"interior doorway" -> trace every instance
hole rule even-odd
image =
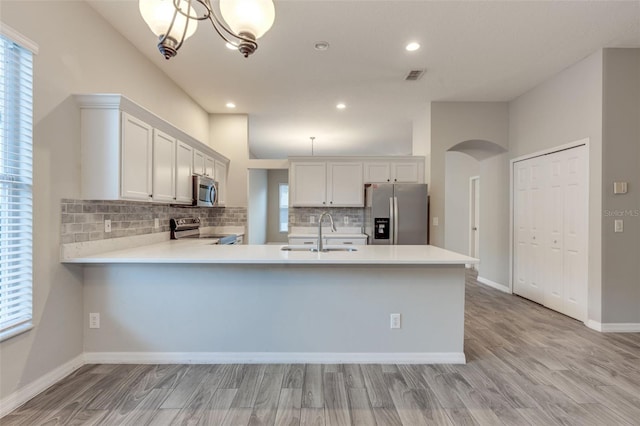
[[[475,176],[470,178],[470,187],[469,192],[470,196],[469,205],[470,206],[469,213],[469,256],[480,259],[480,181],[480,176]],[[477,270],[478,268],[478,264],[476,264],[472,267]]]

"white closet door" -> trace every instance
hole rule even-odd
[[[571,149],[514,163],[514,293],[580,320],[586,320],[587,302],[587,189],[588,182],[586,170],[587,155],[586,146]]]

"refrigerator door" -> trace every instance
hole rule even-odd
[[[390,245],[393,241],[393,232],[392,228],[393,219],[392,215],[393,211],[394,184],[372,184],[367,190],[367,207],[371,208],[370,219],[372,228],[371,235],[370,244],[379,245]]]
[[[428,233],[427,198],[427,184],[395,184],[394,197],[396,201],[396,207],[397,213],[395,219],[397,223],[396,236],[395,244],[402,245],[426,245]]]

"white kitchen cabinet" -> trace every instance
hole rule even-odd
[[[360,207],[364,206],[364,193],[363,164],[360,162],[329,162],[327,165],[327,205],[331,206],[352,207]]]
[[[218,160],[214,160],[214,170],[213,176],[215,181],[218,182],[218,206],[226,206],[227,178],[227,164]]]
[[[199,175],[205,175],[205,155],[203,152],[194,149],[193,152],[193,173]]]
[[[193,200],[192,191],[193,191],[192,178],[192,160],[194,148],[184,142],[178,141],[176,149],[176,168],[175,201],[178,203],[191,204]]]
[[[162,202],[173,202],[176,197],[176,139],[156,129],[153,132],[153,158],[152,187],[153,201]]]
[[[209,156],[205,156],[204,161],[204,175],[208,177],[214,178],[215,174],[214,170],[215,170],[215,159]]]
[[[364,203],[364,189],[361,162],[335,162],[315,161],[305,162],[291,162],[290,169],[290,193],[291,206],[317,207],[362,207]]]
[[[424,160],[421,156],[416,158],[381,161],[366,161],[364,164],[364,179],[365,183],[424,183]]]
[[[223,165],[219,178],[222,182],[223,194],[226,186],[226,170],[229,160],[209,147],[123,96],[115,94],[88,94],[74,96],[80,106],[81,122],[81,198],[96,200],[137,200],[167,203],[192,203],[192,179],[194,150],[202,154],[201,174],[214,175],[215,161]]]
[[[152,173],[153,131],[152,127],[146,123],[126,113],[122,113],[121,162],[121,197],[125,199],[150,201],[152,197]]]
[[[290,166],[290,172],[289,193],[291,206],[326,206],[327,192],[326,184],[327,180],[326,162],[292,162]]]

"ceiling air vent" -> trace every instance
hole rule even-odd
[[[418,70],[413,70],[409,71],[405,78],[405,81],[416,81],[420,79],[423,75],[425,73],[425,69],[416,69]]]

